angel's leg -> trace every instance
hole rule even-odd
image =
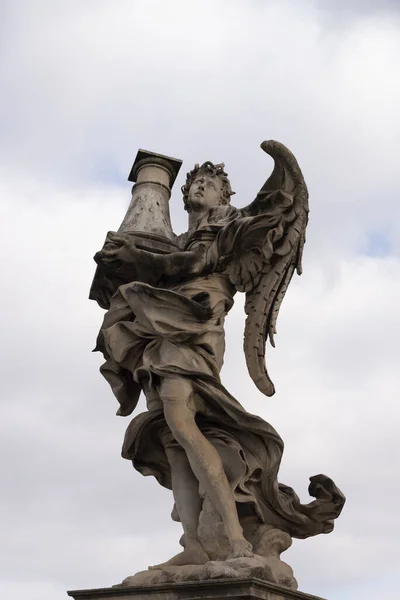
[[[201,432],[196,424],[194,411],[189,408],[189,400],[193,393],[190,381],[182,378],[169,378],[164,380],[160,392],[163,403],[165,419],[174,437],[178,443],[185,451],[191,468],[196,478],[210,498],[223,521],[226,533],[231,545],[231,552],[230,557],[252,556],[251,546],[244,536],[238,517],[235,500],[224,470],[221,459],[217,451]]]
[[[149,568],[152,569],[161,568],[165,566],[177,566],[189,564],[204,564],[210,559],[198,539],[198,526],[202,503],[199,493],[199,483],[194,475],[185,452],[181,447],[171,447],[166,449],[167,457],[171,467],[172,486],[175,503],[185,535],[185,547],[183,551],[164,563]]]

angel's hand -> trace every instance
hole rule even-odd
[[[190,263],[189,272],[191,275],[195,275],[203,273],[210,266],[208,258],[207,247],[205,244],[198,244],[191,252],[191,259]]]
[[[193,277],[193,276],[200,275],[206,272],[212,272],[208,260],[207,247],[203,244],[198,244],[190,250],[174,252],[164,255],[155,255],[156,261],[155,266],[163,281],[176,280],[180,280]]]
[[[103,249],[94,256],[95,262],[107,270],[111,271],[120,277],[126,280],[132,280],[138,278],[138,267],[140,262],[142,251],[137,248],[130,237],[131,236],[118,234],[110,231],[107,235],[107,240]]]
[[[118,250],[118,257],[126,262],[135,262],[143,258],[143,251],[137,248],[131,235],[125,234],[117,233],[110,231],[107,235],[107,240],[109,240],[114,248],[110,248],[110,256],[112,256],[112,251]]]

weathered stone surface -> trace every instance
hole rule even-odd
[[[278,559],[281,553],[288,549],[292,545],[292,540],[289,534],[264,523],[255,515],[240,517],[240,523],[242,527],[245,538],[249,540],[252,546],[254,553],[260,556],[273,556]],[[199,538],[203,546],[211,560],[225,560],[230,550],[229,540],[225,532],[223,522],[219,514],[214,507],[210,498],[206,495],[203,499],[202,508],[199,518],[198,533]]]
[[[288,590],[253,578],[254,579],[217,579],[193,583],[174,583],[155,585],[151,587],[118,587],[69,591],[68,594],[76,600],[206,600],[318,600],[324,600],[319,597],[292,590]]]
[[[157,164],[162,166],[169,172],[169,181],[168,185],[171,189],[173,185],[183,162],[179,159],[142,149],[139,149],[136,156],[130,173],[127,179],[132,182],[136,182],[140,180],[139,172],[143,165],[152,164],[152,165]]]
[[[155,234],[159,237],[163,237],[173,242],[176,237],[172,230],[169,208],[169,200],[171,193],[171,189],[181,165],[182,161],[147,151],[139,150],[129,177],[130,181],[136,182],[132,189],[132,199],[123,221],[119,229],[120,233],[137,232]]]
[[[232,578],[245,579],[255,578],[276,584],[289,589],[297,589],[297,582],[293,576],[293,571],[287,564],[273,556],[265,557],[255,555],[251,557],[245,557],[223,560],[210,561],[203,565],[165,566],[159,569],[153,569],[142,571],[125,579],[122,583],[122,587],[131,586],[152,586],[157,584],[193,581],[204,581],[210,579]]]
[[[344,496],[331,479],[321,474],[310,478],[309,492],[316,500],[303,505],[292,488],[277,482],[283,447],[282,439],[270,424],[246,411],[222,384],[219,377],[225,349],[224,321],[237,291],[246,293],[244,348],[249,373],[257,388],[269,397],[275,391],[265,365],[265,349],[268,338],[273,346],[278,311],[294,271],[300,272],[308,213],[308,191],[296,158],[281,143],[264,141],[262,148],[275,159],[275,168],[252,203],[240,210],[229,205],[233,192],[223,164],[204,163],[191,170],[182,189],[185,208],[189,215],[189,231],[175,237],[170,224],[168,202],[175,171],[165,156],[143,156],[135,166],[132,201],[119,232],[109,232],[103,249],[94,256],[103,276],[91,296],[108,309],[95,346],[106,358],[101,370],[120,404],[119,415],[128,416],[135,410],[141,391],[146,395],[147,411],[136,416],[127,428],[122,453],[142,475],[154,475],[160,484],[174,492],[173,518],[183,524],[182,552],[153,569],[127,579],[148,587],[157,582],[210,579],[224,577],[258,577],[293,589],[297,585],[290,567],[280,560],[280,554],[290,546],[292,537],[303,538],[331,531],[344,503]]]
[[[176,237],[172,230],[170,217],[169,202],[172,187],[183,161],[143,150],[139,150],[134,162],[129,178],[131,182],[136,182],[132,189],[132,197],[128,209],[119,229],[120,233],[130,234],[132,242],[140,249],[163,254],[174,252],[179,249],[176,243]],[[97,301],[102,308],[108,308],[110,299],[121,284],[127,283],[123,273],[118,273],[106,268],[104,264],[99,263],[97,267],[89,294],[89,298]],[[113,250],[116,246],[107,237],[102,250]]]

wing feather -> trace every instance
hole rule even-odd
[[[305,241],[305,231],[308,219],[308,192],[302,173],[294,156],[285,146],[274,141],[262,143],[261,147],[274,158],[275,164],[272,174],[261,189],[256,198],[242,213],[245,216],[266,215],[279,217],[274,229],[268,231],[264,243],[264,255],[267,259],[262,275],[257,285],[251,289],[247,289],[245,309],[247,315],[244,336],[244,350],[249,374],[260,391],[269,397],[275,393],[275,388],[269,376],[265,361],[266,343],[268,339],[275,348],[274,338],[279,310],[294,272],[301,274],[302,270],[301,264],[303,248]],[[279,229],[279,236],[273,233]]]

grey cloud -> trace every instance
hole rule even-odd
[[[399,11],[399,5],[397,0],[337,0],[333,3],[328,0],[314,0],[315,5],[320,8],[329,12],[338,14],[343,13],[359,17],[361,16],[379,13],[391,12],[395,13]]]
[[[30,10],[14,15],[15,40],[10,40],[11,54],[3,64],[6,94],[4,119],[12,123],[2,155],[4,163],[16,165],[23,163],[34,173],[71,182],[101,176],[105,164],[111,164],[113,173],[125,179],[138,144],[175,155],[183,157],[189,166],[200,159],[224,160],[232,173],[239,203],[246,203],[250,187],[244,182],[266,164],[261,152],[256,150],[263,137],[277,137],[301,154],[305,172],[318,166],[315,182],[321,187],[329,181],[327,192],[333,199],[346,188],[352,191],[358,187],[362,175],[368,179],[373,168],[392,173],[394,160],[387,156],[387,169],[379,160],[379,147],[384,147],[392,134],[384,124],[390,117],[394,128],[399,87],[386,69],[385,26],[373,45],[355,30],[348,31],[340,40],[322,37],[318,17],[309,4],[283,4],[281,10],[269,4],[261,12],[237,2],[226,12],[224,2],[219,1],[210,20],[207,9],[195,15],[198,31],[207,30],[207,44],[193,33],[193,20],[180,1],[167,9],[162,3],[152,2],[145,11],[128,2],[117,5],[103,1],[96,10],[96,27],[90,7],[82,12],[75,3],[67,13],[57,5],[44,3],[44,12]],[[332,162],[336,165],[336,177],[329,172]],[[368,148],[367,138],[374,138],[374,147]],[[375,110],[376,106],[384,107],[384,114]],[[322,131],[329,144],[323,144]],[[370,132],[364,131],[368,120]],[[337,179],[344,181],[341,189]]]
[[[27,591],[45,600],[65,597],[65,588],[110,585],[148,564],[162,561],[176,551],[181,528],[169,520],[173,497],[149,478],[142,478],[119,455],[124,430],[129,420],[115,417],[116,402],[98,373],[100,357],[91,353],[102,311],[86,299],[95,264],[91,257],[102,244],[106,230],[118,228],[129,199],[129,184],[125,181],[138,145],[185,159],[170,203],[175,230],[183,231],[186,225],[179,192],[186,170],[199,160],[225,160],[239,207],[251,200],[271,170],[271,160],[257,148],[263,138],[278,138],[296,153],[311,190],[311,219],[304,259],[304,277],[294,279],[280,314],[276,351],[268,350],[268,365],[278,390],[274,399],[263,398],[250,382],[241,353],[244,318],[241,296],[227,321],[227,356],[222,380],[247,408],[273,423],[286,442],[281,478],[307,501],[307,478],[320,470],[335,478],[349,500],[333,535],[295,543],[287,555],[304,591],[330,597],[362,598],[366,576],[387,582],[397,567],[396,507],[398,472],[397,430],[398,348],[399,215],[397,153],[399,82],[395,74],[400,50],[393,26],[385,19],[348,28],[340,39],[309,3],[265,3],[256,11],[240,3],[213,2],[212,20],[206,4],[195,16],[186,2],[162,3],[153,1],[143,4],[100,2],[41,2],[7,16],[8,56],[3,53],[1,72],[7,86],[3,120],[8,126],[0,144],[1,178],[2,309],[0,315],[3,349],[0,366],[2,386],[1,450],[5,493],[0,498],[7,549],[0,590],[10,600],[25,599]],[[376,229],[390,236],[391,252],[382,259],[365,256],[365,236]],[[389,583],[381,584],[389,596]]]
[[[6,465],[4,508],[8,517],[2,529],[11,539],[3,576],[17,581],[22,568],[27,579],[61,582],[64,588],[107,585],[176,551],[179,528],[168,519],[173,499],[152,480],[141,478],[119,455],[126,420],[115,417],[116,402],[97,372],[100,357],[90,354],[102,312],[86,298],[94,266],[90,257],[102,242],[105,231],[118,220],[127,203],[123,189],[64,191],[45,184],[35,187],[26,182],[17,193],[18,186],[3,188],[4,198],[21,198],[31,189],[23,222],[16,216],[21,240],[29,241],[29,250],[18,254],[18,267],[4,270],[6,290],[2,325],[12,350],[2,361],[5,399],[2,427],[2,457],[14,450]],[[304,277],[295,280],[281,310],[277,350],[268,352],[268,364],[278,390],[276,397],[266,400],[253,387],[246,372],[243,356],[239,355],[244,319],[241,297],[228,320],[228,352],[222,379],[248,409],[271,421],[287,442],[280,480],[295,487],[306,502],[307,477],[321,471],[333,476],[350,499],[334,534],[324,539],[295,544],[288,556],[305,590],[325,595],[339,585],[355,585],[378,560],[375,548],[379,548],[380,568],[389,572],[394,567],[395,545],[391,505],[385,507],[385,517],[372,526],[376,512],[382,510],[382,497],[395,475],[397,446],[394,422],[396,411],[393,395],[398,388],[396,340],[388,328],[395,332],[397,287],[396,258],[380,259],[353,256],[352,245],[337,245],[327,273],[321,243],[306,249]],[[368,371],[362,381],[353,378],[353,354]],[[340,230],[342,214],[339,210],[330,226],[346,239],[350,232]],[[382,347],[370,348],[367,337],[378,338],[383,327]],[[2,241],[9,249],[13,243],[13,230],[3,232]],[[318,574],[307,575],[310,561],[318,565]],[[348,568],[348,556],[356,553],[359,561]],[[315,216],[311,227],[328,227]],[[371,324],[366,339],[363,328],[366,318]],[[381,399],[378,415],[374,403],[378,393]],[[353,309],[360,304],[364,311],[359,315]],[[29,237],[29,231],[40,231],[40,236]],[[354,342],[354,349],[349,348],[348,335]],[[387,294],[382,315],[382,294]],[[52,550],[63,540],[58,554]]]

